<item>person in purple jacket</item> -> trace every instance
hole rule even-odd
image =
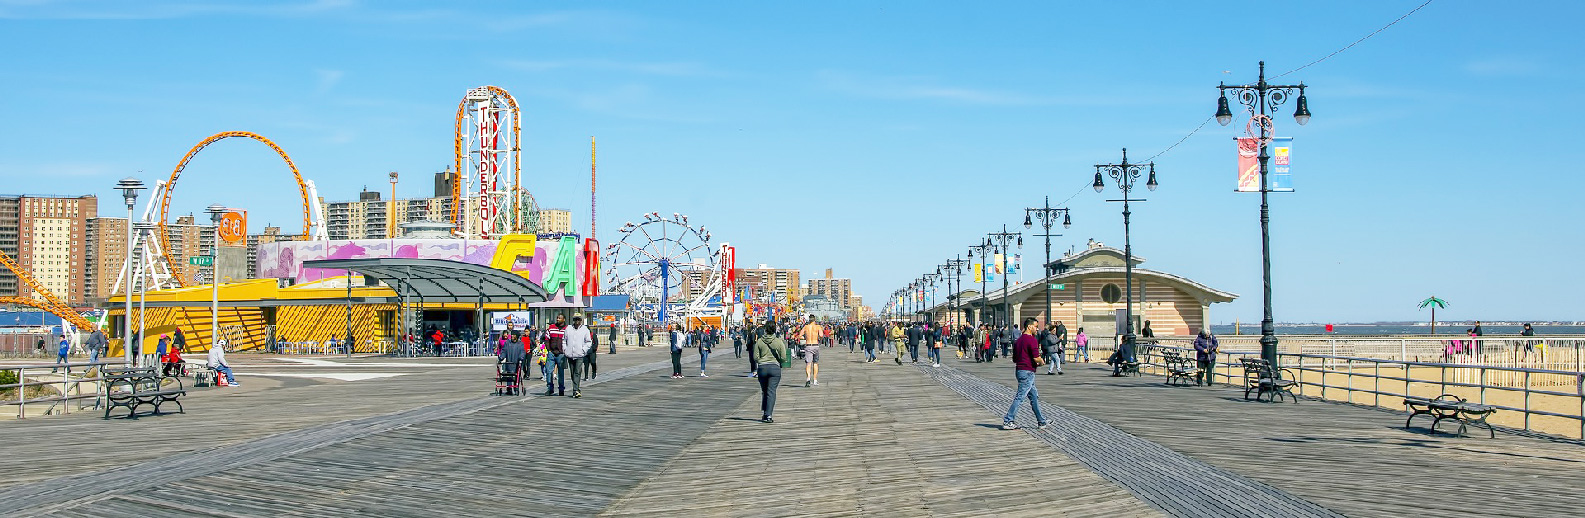
[[[1216,337],[1212,334],[1207,326],[1201,329],[1193,344],[1196,353],[1199,370],[1196,381],[1198,386],[1209,386],[1213,381],[1213,374],[1216,363],[1216,357],[1219,347],[1219,343]]]
[[[1022,327],[1022,334],[1013,345],[1011,354],[1015,369],[1015,374],[1018,384],[1011,406],[1004,417],[1003,430],[1012,430],[1020,428],[1015,421],[1022,400],[1027,397],[1040,429],[1045,429],[1049,426],[1040,409],[1038,392],[1035,386],[1035,360],[1041,356],[1041,352],[1038,339],[1034,335],[1038,320],[1032,317],[1024,320]]]

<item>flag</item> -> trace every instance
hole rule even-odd
[[[1291,163],[1292,137],[1277,137],[1271,139],[1267,149],[1271,155],[1267,173],[1268,192],[1294,192],[1291,174]],[[1236,192],[1260,192],[1259,158],[1259,138],[1235,138],[1238,150],[1238,175]]]

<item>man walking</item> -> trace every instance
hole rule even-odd
[[[563,338],[564,343],[562,348],[568,365],[572,372],[571,383],[574,398],[581,398],[581,391],[580,374],[586,362],[586,356],[590,353],[593,346],[592,331],[583,325],[583,316],[574,316],[572,320],[572,326],[565,330]]]
[[[803,346],[806,375],[805,387],[818,385],[818,365],[821,342],[825,332],[825,328],[815,321],[815,316],[811,314],[799,332],[800,340]]]
[[[609,354],[616,354],[616,344],[618,337],[618,325],[613,322],[610,326],[608,335],[609,349]]]
[[[905,334],[901,326],[894,324],[890,324],[887,332],[890,345],[894,353],[894,360],[898,365],[902,365],[901,359],[903,348],[903,341]]]
[[[556,321],[545,332],[545,342],[547,350],[546,364],[544,378],[547,384],[546,396],[557,395],[565,395],[566,375],[565,371],[566,363],[564,353],[564,343],[565,331],[563,327],[563,316],[558,315]]]
[[[918,357],[918,351],[919,345],[924,333],[918,323],[909,326],[905,333],[907,344],[907,348],[911,359],[911,363],[917,363]]]
[[[1011,352],[1014,365],[1017,388],[1011,405],[1004,419],[1003,430],[1012,430],[1020,428],[1016,423],[1017,413],[1023,399],[1027,398],[1040,429],[1045,430],[1048,425],[1040,409],[1038,392],[1035,386],[1035,362],[1040,354],[1038,340],[1033,334],[1037,328],[1036,319],[1032,317],[1026,319],[1023,324],[1022,335],[1017,339]]]
[[[672,379],[683,379],[681,363],[681,354],[686,341],[686,334],[681,324],[676,324],[674,329],[668,333],[670,345],[670,354],[672,366]]]
[[[782,357],[786,352],[786,343],[776,335],[774,320],[767,320],[758,338],[752,342],[751,355],[758,367],[755,374],[762,392],[762,423],[774,423],[772,416],[776,399],[776,391],[782,376],[780,364],[786,359]]]
[[[90,363],[97,363],[100,355],[108,343],[105,335],[102,330],[96,329],[91,334],[87,344],[90,355]]]

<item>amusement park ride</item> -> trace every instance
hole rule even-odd
[[[606,247],[610,291],[630,295],[635,317],[640,321],[663,324],[703,317],[723,317],[731,302],[732,290],[731,267],[735,250],[727,243],[713,248],[710,243],[711,235],[703,226],[695,227],[689,225],[687,216],[675,213],[668,220],[655,211],[644,215],[642,223],[628,222],[618,230],[622,238]],[[687,300],[674,300],[673,293],[682,293],[685,283],[691,284]]]
[[[514,98],[502,87],[484,86],[469,89],[457,107],[454,144],[455,174],[452,181],[450,215],[454,236],[489,239],[512,233],[537,232],[538,220],[536,201],[521,182],[520,110]],[[606,248],[612,292],[632,294],[641,318],[660,323],[669,319],[721,315],[732,296],[730,269],[733,250],[728,244],[712,248],[708,230],[688,226],[687,216],[676,214],[669,220],[650,212],[639,225],[630,222],[621,229],[622,238]],[[210,145],[232,138],[256,140],[277,153],[293,175],[303,210],[301,240],[329,240],[315,182],[305,179],[287,152],[268,138],[248,131],[227,131],[211,135],[192,147],[180,160],[167,180],[158,181],[138,220],[131,222],[135,234],[127,249],[134,259],[123,264],[111,293],[128,289],[157,290],[177,288],[196,283],[197,279],[184,279],[169,253],[172,246],[166,226],[175,185],[192,159]],[[22,284],[38,294],[37,298],[0,296],[0,304],[22,304],[52,312],[85,331],[97,327],[41,285],[9,257],[0,252],[0,264],[14,272]],[[669,301],[685,282],[695,283],[688,301]],[[591,220],[593,208],[593,141],[591,137]]]

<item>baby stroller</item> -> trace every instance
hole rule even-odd
[[[515,362],[507,362],[503,361],[496,364],[496,374],[495,395],[524,395],[524,391],[522,387],[522,371],[519,364]]]

